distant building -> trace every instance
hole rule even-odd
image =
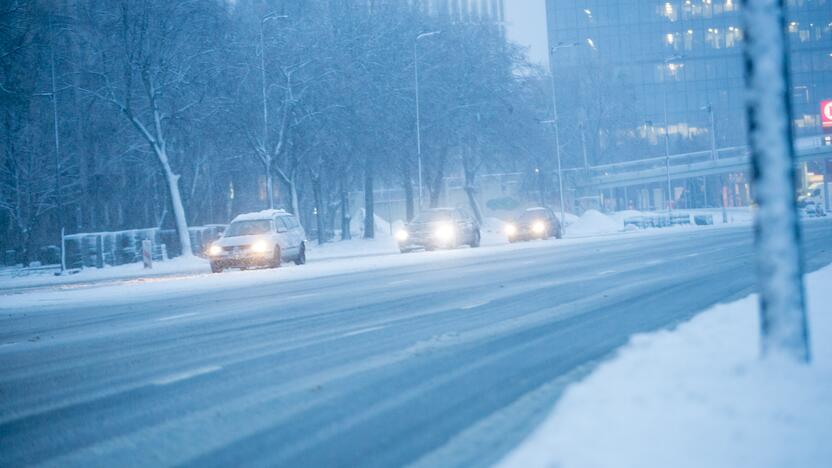
[[[622,76],[632,87],[635,98],[634,109],[645,122],[651,122],[660,135],[664,135],[663,95],[667,93],[669,130],[671,137],[686,139],[708,134],[708,115],[702,108],[711,104],[717,117],[720,146],[743,143],[743,102],[742,27],[739,0],[620,0],[612,2],[589,2],[585,0],[547,0],[547,7],[550,47],[560,43],[580,43],[578,48],[557,51],[553,60],[556,77],[563,71],[578,68],[593,56],[608,67],[610,76]],[[820,134],[821,130],[819,105],[823,99],[832,99],[832,0],[788,0],[788,30],[792,52],[792,81],[795,127],[799,136]]]
[[[466,22],[478,22],[483,21],[504,22],[504,0],[414,0],[421,1],[430,14],[444,15],[448,16],[455,21]]]
[[[624,157],[634,159],[664,154],[664,134],[668,132],[672,154],[709,149],[711,135],[708,105],[713,109],[716,125],[717,146],[721,148],[746,145],[742,49],[743,31],[739,0],[619,0],[613,1],[547,0],[547,17],[552,67],[557,84],[558,100],[564,104],[558,111],[564,127],[592,128],[594,113],[585,109],[586,98],[575,93],[589,65],[593,64],[604,73],[600,80],[615,84],[603,98],[611,109],[617,106],[620,117],[603,125],[618,125],[615,132],[602,138],[590,133],[589,138],[595,138],[597,145],[589,148],[590,156],[602,162],[623,157],[615,152],[614,141],[624,139],[637,140]],[[787,29],[791,47],[792,92],[796,137],[821,135],[820,102],[832,98],[832,0],[787,0],[788,10]],[[572,139],[568,154],[580,153],[577,139]]]

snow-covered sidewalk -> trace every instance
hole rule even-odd
[[[500,464],[504,467],[612,468],[689,467],[693,468],[780,467],[822,468],[832,466],[832,295],[832,266],[807,276],[813,363],[808,366],[759,359],[759,325],[756,296],[710,309],[674,330],[636,336],[613,359],[603,364],[586,379],[569,387],[544,423]]]

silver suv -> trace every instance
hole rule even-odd
[[[221,272],[226,268],[238,268],[263,267],[278,268],[283,261],[293,261],[300,266],[306,262],[306,238],[304,230],[295,216],[283,210],[266,210],[259,212],[239,215],[230,224],[220,239],[214,242],[208,249],[212,272],[217,273]]]

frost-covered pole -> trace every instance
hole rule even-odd
[[[747,111],[752,162],[753,189],[758,208],[755,224],[761,314],[762,352],[764,356],[782,355],[800,362],[809,362],[808,328],[806,320],[800,247],[800,235],[795,201],[794,158],[792,139],[788,68],[783,0],[743,0],[746,37],[744,52],[747,95]]]

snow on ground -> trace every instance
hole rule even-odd
[[[163,262],[155,262],[152,270],[145,270],[141,263],[109,267],[100,270],[91,268],[82,270],[76,274],[61,276],[54,276],[55,269],[32,270],[23,276],[18,268],[0,269],[0,289],[27,288],[146,278],[150,279],[166,276],[203,274],[209,271],[208,261],[195,257],[190,259],[179,258]],[[355,232],[353,240],[332,242],[320,246],[314,241],[309,242],[309,262],[338,259],[395,254],[399,253],[394,239],[389,235],[390,224],[376,215],[376,239],[370,240],[361,239],[361,232]],[[567,238],[580,239],[596,236],[605,236],[623,231],[623,220],[630,217],[648,215],[653,213],[632,210],[605,215],[597,211],[589,210],[581,218],[567,212]],[[503,230],[505,222],[496,218],[486,218],[483,223],[482,246],[494,246],[508,243]],[[750,210],[746,209],[732,209],[731,219],[750,219]],[[661,233],[674,231],[674,229],[663,228],[647,230]],[[396,220],[393,224],[394,231],[405,224]],[[718,221],[715,215],[715,222],[721,223],[721,214]],[[694,212],[706,210],[690,210]]]
[[[569,387],[548,418],[528,439],[501,463],[502,467],[616,468],[785,467],[818,468],[832,466],[832,319],[832,266],[807,276],[813,362],[808,367],[781,361],[759,359],[759,325],[756,296],[714,307],[674,330],[636,336],[612,358],[584,380]]]
[[[152,278],[153,277],[180,274],[187,274],[210,271],[207,260],[197,257],[185,258],[180,257],[165,261],[157,261],[153,263],[153,269],[145,270],[142,263],[135,263],[109,267],[109,266],[102,269],[90,268],[83,269],[74,273],[55,277],[58,267],[51,269],[36,270],[23,274],[23,270],[16,268],[0,269],[0,288],[24,288],[51,285],[62,285],[71,283],[115,280],[142,277]]]
[[[567,227],[566,234],[569,237],[581,237],[605,234],[609,234],[621,231],[623,228],[623,222],[617,222],[610,217],[596,210],[587,210],[581,217]]]

